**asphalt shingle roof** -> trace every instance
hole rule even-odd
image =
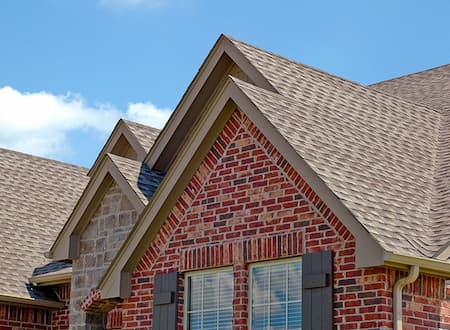
[[[61,229],[90,178],[86,177],[87,169],[47,159],[37,157],[0,148],[0,294],[24,298],[29,298],[35,294],[27,284],[35,268],[43,265],[49,262],[44,255]]]
[[[146,164],[112,154],[108,154],[114,164],[127,181],[145,206],[151,198],[161,182],[164,176],[161,172],[151,170]]]
[[[444,166],[450,159],[450,149],[447,142],[450,134],[450,127],[445,124],[447,118],[432,108],[431,99],[423,105],[414,102],[349,81],[289,60],[238,41],[231,39],[234,44],[263,75],[278,92],[272,92],[245,82],[234,79],[238,85],[271,122],[274,126],[373,236],[386,250],[406,255],[432,257],[450,241],[449,220],[450,208],[450,166]],[[441,83],[450,89],[450,81],[447,76]],[[437,207],[442,211],[439,217],[435,215]],[[441,99],[434,102],[448,104]]]
[[[127,120],[123,120],[131,131],[135,136],[141,145],[147,153],[153,145],[160,132],[159,129],[148,126]]]

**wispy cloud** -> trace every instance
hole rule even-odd
[[[98,0],[99,4],[105,7],[115,9],[124,9],[143,8],[147,8],[151,9],[160,8],[165,6],[169,4],[170,0]]]
[[[130,103],[127,110],[126,115],[130,120],[158,128],[162,128],[165,124],[170,116],[173,110],[166,108],[157,108],[154,104],[150,103]]]
[[[12,149],[43,156],[56,156],[67,151],[71,144],[68,137],[70,132],[84,131],[88,130],[100,135],[109,134],[119,118],[125,118],[152,126],[162,128],[171,112],[169,109],[161,109],[150,103],[130,103],[128,107],[124,112],[110,105],[102,104],[95,106],[89,106],[81,96],[69,93],[65,95],[55,95],[47,92],[29,93],[24,93],[7,86],[0,89],[0,147]]]

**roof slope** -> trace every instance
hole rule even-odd
[[[150,169],[146,164],[115,155],[111,154],[108,154],[114,164],[127,181],[144,205],[146,205],[153,195],[164,177],[162,173]]]
[[[243,82],[236,82],[283,136],[306,161],[336,195],[387,251],[414,256],[434,257],[449,241],[448,218],[450,214],[449,184],[450,175],[440,173],[438,163],[445,164],[450,157],[450,152],[442,152],[442,140],[448,141],[444,135],[447,131],[442,124],[445,120],[440,113],[428,106],[415,103],[329,74],[289,60],[233,39],[234,44],[265,77],[279,93],[274,93]],[[438,217],[434,216],[433,209],[438,207],[446,213]]]
[[[127,120],[123,120],[126,124],[132,133],[134,134],[138,141],[147,153],[153,145],[160,132],[160,130],[156,128],[148,126]]]
[[[63,226],[89,179],[86,175],[87,169],[47,159],[37,157],[0,148],[0,291],[0,295],[5,295],[23,298],[32,298],[33,293],[27,289],[28,278],[32,275],[35,268],[48,262],[44,255]]]
[[[441,246],[441,251],[450,245],[450,166],[447,165],[450,163],[450,64],[389,80],[377,83],[370,86],[371,88],[395,95],[414,102],[421,103],[433,108],[440,113],[441,118],[439,136],[439,142],[435,152],[434,192],[432,200],[431,211],[431,218],[434,220],[431,225],[432,235],[436,244]],[[450,255],[447,251],[447,256],[442,256],[450,259]]]
[[[445,65],[420,72],[396,78],[370,85],[371,88],[387,93],[398,96],[411,101],[429,106],[436,109],[441,113],[445,113],[447,109],[450,110],[450,64]]]

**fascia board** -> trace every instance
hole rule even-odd
[[[446,278],[450,278],[450,262],[444,261],[428,258],[402,255],[390,252],[385,253],[384,262],[385,265],[394,268],[407,270],[411,265],[419,265],[421,273],[423,273]]]
[[[31,283],[37,285],[45,286],[61,284],[66,283],[70,283],[71,281],[72,269],[73,268],[69,267],[67,268],[59,271],[33,276],[29,278],[29,283]]]
[[[23,305],[41,308],[44,309],[50,309],[54,310],[61,309],[65,307],[65,303],[60,302],[43,300],[39,300],[28,298],[17,297],[5,295],[0,295],[0,303],[12,304],[17,305]]]
[[[97,157],[87,175],[90,176],[96,171],[100,164],[106,154],[111,152],[114,148],[121,136],[123,135],[127,140],[137,155],[138,161],[142,161],[146,155],[146,151],[143,147],[139,142],[134,134],[133,134],[124,120],[120,119],[116,125],[113,131]]]
[[[140,212],[144,209],[144,205],[140,199],[106,153],[99,167],[96,170],[75,207],[74,210],[55,241],[49,253],[49,257],[55,260],[66,260],[72,258],[79,253],[78,249],[72,246],[78,244],[80,234],[86,226],[83,219],[88,217],[86,213],[92,213],[93,205],[102,198],[105,188],[110,182],[109,177],[116,182],[129,199],[136,211]]]
[[[221,35],[207,56],[196,75],[188,87],[176,108],[163,129],[157,138],[153,146],[144,160],[144,161],[151,169],[160,156],[167,144],[196,98],[199,96],[199,92],[205,84],[211,73],[218,63],[221,57],[225,54],[237,65],[253,80],[256,85],[271,91],[276,91],[274,87],[267,80],[233,44],[226,36]]]

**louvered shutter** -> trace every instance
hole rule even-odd
[[[302,330],[329,330],[333,329],[333,260],[332,251],[322,251],[324,252],[312,253],[303,255],[302,260],[302,311],[303,321]]]
[[[156,275],[154,281],[153,313],[153,330],[175,330],[177,327],[177,302],[178,280],[178,272],[172,272],[170,273]]]

